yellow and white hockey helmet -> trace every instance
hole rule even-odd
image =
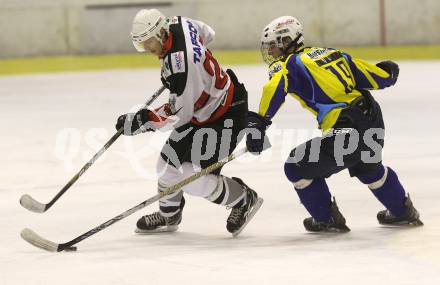
[[[143,9],[138,12],[134,18],[132,26],[131,37],[133,44],[138,52],[144,52],[146,51],[142,43],[149,39],[154,37],[161,42],[161,34],[160,32],[162,28],[168,29],[168,20],[161,12],[156,9]]]
[[[289,16],[282,16],[271,21],[263,30],[261,37],[261,51],[263,59],[268,65],[272,64],[273,62],[282,58],[291,47],[296,46],[298,47],[303,44],[304,39],[303,34],[303,29],[302,25],[295,17]],[[278,47],[285,53],[281,56],[276,57],[269,53],[269,50],[275,47]]]

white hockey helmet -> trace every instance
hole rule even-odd
[[[298,47],[302,45],[304,40],[303,33],[303,28],[301,24],[295,17],[289,16],[282,16],[271,21],[263,30],[261,38],[261,51],[263,59],[268,65],[281,58],[286,55],[287,51],[294,46]],[[276,57],[270,54],[269,55],[269,50],[276,46],[281,49],[284,55]]]
[[[143,45],[144,42],[149,39],[154,37],[162,42],[160,29],[164,28],[168,31],[168,20],[161,12],[156,9],[152,9],[148,10],[147,9],[143,9],[138,12],[134,18],[132,26],[131,37],[133,44],[138,52],[144,52],[146,51]]]

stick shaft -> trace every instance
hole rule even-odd
[[[91,236],[107,228],[117,222],[125,218],[149,205],[157,201],[161,198],[167,195],[171,194],[180,189],[184,186],[194,181],[200,177],[213,171],[223,166],[229,162],[242,155],[247,152],[247,148],[243,148],[223,159],[205,168],[191,176],[174,185],[169,187],[162,192],[146,200],[115,217],[88,231],[85,233],[70,241],[59,245],[58,251],[61,251],[68,247],[70,247]]]
[[[48,210],[67,190],[87,171],[91,165],[93,165],[100,156],[120,137],[123,132],[123,127],[116,132],[98,152],[82,167],[78,173],[73,176],[70,180],[56,195],[45,207],[45,210]],[[155,92],[150,99],[146,102],[145,107],[147,107],[153,103],[166,88],[163,86]]]

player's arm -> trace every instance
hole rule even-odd
[[[190,73],[184,72],[176,73],[171,75],[166,79],[165,83],[168,88],[170,92],[169,107],[169,112],[167,118],[159,118],[167,124],[170,123],[174,125],[174,128],[178,127],[188,122],[192,119],[194,112],[194,107],[193,96],[192,92],[194,92],[195,86],[192,86],[192,88],[187,88],[187,80]],[[197,74],[193,74],[192,82],[194,83]]]
[[[267,84],[264,85],[263,90],[262,96],[260,102],[258,114],[263,117],[270,120],[274,117],[285,101],[286,93],[287,95],[286,88],[286,83],[285,85],[286,79],[284,73],[280,71],[275,73]]]
[[[165,120],[165,118],[162,118],[160,114],[163,112],[161,109],[165,108],[165,105],[155,110],[157,111],[152,111],[145,108],[141,109],[135,113],[130,113],[124,114],[118,117],[117,122],[115,126],[116,130],[123,129],[123,134],[130,136],[149,131],[154,131],[158,128],[157,124],[162,123],[161,120]],[[157,122],[153,121],[156,120]]]
[[[173,114],[172,112],[172,108],[170,103],[167,103],[153,110],[146,110],[147,114],[147,120],[152,123],[151,124],[154,129],[159,129],[171,122],[170,118]]]
[[[254,154],[258,154],[271,146],[265,134],[266,130],[271,124],[271,120],[275,115],[285,101],[286,93],[286,78],[284,72],[279,70],[274,73],[272,68],[270,74],[271,79],[263,88],[263,92],[258,113],[249,111],[247,115],[247,126],[250,131],[247,136],[246,144],[249,151]]]
[[[381,89],[392,86],[396,83],[399,73],[399,68],[397,64],[391,61],[384,61],[379,63],[375,65],[361,59],[351,58],[351,56],[344,53],[343,56],[347,60],[355,78],[356,88],[361,89]]]
[[[116,130],[123,128],[124,132],[123,133],[130,136],[145,132],[154,131],[157,129],[161,128],[167,124],[174,121],[171,119],[173,115],[172,110],[172,105],[168,103],[163,105],[158,108],[152,110],[145,108],[140,109],[135,113],[130,113],[119,116],[119,117],[115,126]]]
[[[201,38],[202,36],[202,41],[205,46],[206,46],[211,42],[212,42],[215,36],[215,31],[208,25],[203,22],[197,20],[193,20],[194,24],[195,22],[199,28],[200,34]]]

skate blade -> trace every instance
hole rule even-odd
[[[419,219],[417,219],[417,220],[409,222],[408,221],[404,221],[391,224],[381,223],[380,224],[387,227],[415,227],[422,226],[425,224]]]
[[[334,228],[332,227],[324,229],[317,230],[307,229],[306,227],[306,231],[310,232],[308,233],[321,234],[341,234],[350,232],[352,230],[348,227],[346,226],[343,228]]]
[[[347,233],[351,231],[351,229],[346,226],[345,227],[341,229],[339,228],[330,229],[333,230],[330,232],[335,233]]]
[[[343,229],[335,228],[329,228],[324,230],[318,231],[309,231],[313,233],[328,234],[342,234],[350,232],[351,231],[348,227]]]
[[[143,235],[156,234],[160,233],[173,232],[177,231],[178,227],[177,225],[171,225],[169,226],[163,227],[153,230],[144,230],[137,228],[135,229],[135,233]]]
[[[232,235],[234,238],[238,236],[246,226],[252,219],[253,217],[259,209],[264,201],[262,198],[258,198],[256,203],[255,204],[247,217],[246,222],[236,231],[232,233]]]
[[[410,223],[411,226],[422,226],[425,224],[420,220],[419,219],[415,221]]]

